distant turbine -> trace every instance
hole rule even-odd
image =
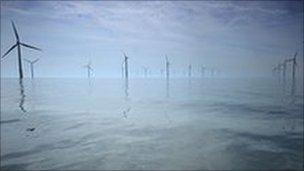
[[[170,63],[168,59],[167,55],[165,56],[166,62],[166,79],[169,80],[170,71],[169,66],[170,68]]]
[[[211,76],[213,77],[215,73],[215,69],[213,68],[211,68]]]
[[[201,68],[201,77],[204,77],[205,73],[205,67],[203,65]]]
[[[125,68],[124,66],[125,70],[125,79],[128,80],[128,74],[129,76],[128,71],[128,58],[130,57],[126,56],[125,52],[123,52],[124,56],[124,60]]]
[[[190,79],[192,72],[192,66],[193,65],[189,64],[188,69],[188,76]]]
[[[30,64],[31,76],[32,80],[34,77],[34,64],[40,60],[38,59],[37,59],[33,61],[27,60],[29,59],[23,59]]]
[[[21,45],[25,47],[40,51],[42,51],[42,50],[36,47],[23,43],[20,42],[19,36],[17,32],[17,30],[13,21],[11,21],[14,32],[16,39],[16,44],[11,47],[1,58],[3,58],[8,54],[16,47],[17,47],[18,54],[18,58],[19,74],[19,78],[22,79],[23,77],[22,63],[21,54]]]
[[[161,77],[163,77],[164,71],[163,69],[160,69],[160,73]]]
[[[295,81],[296,83],[295,78],[296,70],[297,62],[296,61],[297,51],[294,55],[294,57],[290,59],[284,60],[287,62],[292,62],[292,82],[293,88],[295,85]],[[294,92],[294,88],[292,89]]]
[[[144,71],[144,75],[147,79],[148,72],[148,68],[146,67],[142,67]]]
[[[279,81],[280,83],[281,81],[281,76],[282,66],[279,62],[279,64],[277,64],[276,69]]]
[[[123,60],[121,67],[121,70],[122,78],[124,78],[124,65],[125,61]]]
[[[168,59],[167,55],[165,56],[166,64],[166,97],[169,97],[170,95],[170,91],[169,88],[170,90],[169,79],[170,74],[170,70],[169,66],[170,68],[170,63]]]
[[[283,82],[285,85],[286,81],[286,74],[287,64],[287,60],[284,60],[281,66],[284,68],[282,68],[283,70]]]
[[[93,71],[93,70],[91,66],[91,61],[89,61],[87,65],[84,65],[85,68],[87,68],[87,75],[89,79],[91,75],[91,71]]]
[[[279,75],[279,70],[278,66],[275,66],[272,70],[272,71],[274,75],[274,76]]]

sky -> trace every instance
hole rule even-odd
[[[177,76],[185,73],[189,64],[193,65],[193,76],[199,75],[199,70],[202,65],[208,69],[213,68],[219,71],[218,76],[241,76],[245,77],[254,76],[271,76],[271,69],[286,58],[292,57],[295,52],[299,50],[298,59],[298,68],[297,75],[303,78],[303,1],[167,1],[69,1],[1,1],[1,56],[16,42],[11,24],[11,19],[15,22],[21,41],[28,44],[41,48],[42,52],[36,51],[26,48],[22,48],[22,57],[31,60],[40,58],[39,62],[35,64],[35,76],[40,77],[85,77],[87,73],[84,67],[91,59],[95,77],[121,77],[121,68],[124,51],[129,57],[130,72],[131,77],[141,76],[143,72],[143,67],[148,67],[152,77],[159,75],[161,70],[165,68],[165,54],[169,58],[171,65],[171,73]],[[17,66],[17,51],[13,50],[8,56],[1,60],[1,77],[18,77]],[[24,72],[26,77],[30,76],[28,63],[23,63]]]

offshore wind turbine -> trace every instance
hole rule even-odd
[[[281,66],[277,65],[273,67],[272,71],[275,77],[276,76],[280,77],[280,67]]]
[[[282,63],[279,63],[277,66],[277,68],[279,80],[281,82],[282,77],[281,79],[282,76],[282,73],[281,73],[283,69],[282,67],[284,67]]]
[[[163,77],[164,71],[163,69],[160,69],[160,73],[161,77]]]
[[[32,49],[40,51],[42,51],[42,50],[38,48],[31,45],[30,45],[20,42],[20,40],[17,30],[13,21],[11,21],[12,25],[16,40],[16,44],[15,44],[0,58],[3,58],[10,53],[13,49],[17,47],[18,57],[18,62],[19,78],[22,79],[23,77],[22,62],[21,55],[21,46],[22,46]]]
[[[166,97],[168,98],[170,95],[170,87],[169,83],[170,69],[170,63],[168,59],[167,55],[165,55],[166,64],[165,62],[166,66],[166,69],[165,67],[166,71]]]
[[[294,57],[290,59],[287,59],[286,62],[292,62],[292,84],[293,88],[292,89],[292,93],[294,94],[295,85],[296,81],[295,80],[296,68],[297,64],[296,60],[297,52],[294,54]]]
[[[93,71],[93,70],[91,66],[91,61],[89,61],[87,65],[84,65],[85,68],[87,68],[87,75],[89,79],[91,75],[91,71]]]
[[[166,62],[166,78],[168,82],[170,74],[170,68],[169,70],[170,64],[170,63],[168,59],[167,55],[165,56]]]
[[[144,75],[147,79],[148,72],[148,68],[147,67],[143,67],[144,73]]]
[[[213,77],[215,74],[215,69],[213,68],[211,68],[211,76]]]
[[[204,77],[205,75],[205,69],[206,69],[203,65],[201,68],[201,77]]]
[[[124,63],[125,75],[126,82],[128,79],[128,74],[129,76],[128,69],[128,58],[130,57],[126,56],[125,52],[123,52],[124,56]]]
[[[272,72],[273,76],[275,76],[278,69],[277,66],[276,66],[272,68]]]
[[[282,67],[283,73],[283,82],[285,85],[286,81],[286,74],[287,64],[287,60],[284,60],[282,64],[283,69]]]
[[[189,64],[188,69],[188,77],[191,78],[192,72],[192,66],[193,65]]]
[[[121,70],[122,78],[124,78],[124,59],[121,66]]]
[[[123,52],[124,58],[123,65],[124,63],[124,68],[125,74],[124,72],[125,76],[125,95],[126,99],[127,99],[129,95],[128,90],[129,89],[128,80],[129,73],[128,72],[128,61],[129,57],[124,53],[126,52]]]
[[[36,59],[33,61],[27,59],[23,59],[30,64],[31,76],[32,80],[34,77],[34,64],[40,60],[38,59]]]

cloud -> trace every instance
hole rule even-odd
[[[237,59],[249,54],[252,58],[273,57],[279,54],[289,54],[302,43],[303,15],[303,7],[298,7],[301,2],[272,2],[250,1],[239,2],[229,1],[193,1],[189,2],[179,1],[141,1],[137,2],[127,1],[41,1],[4,1],[1,5],[1,16],[6,19],[15,18],[19,19],[23,26],[23,30],[30,29],[43,29],[48,39],[48,44],[61,50],[71,51],[74,47],[61,47],[52,42],[60,41],[77,47],[75,54],[82,47],[112,51],[127,49],[132,52],[138,52],[146,55],[160,53],[166,53],[185,58],[200,58],[214,62],[215,58],[223,63],[232,61],[222,58],[233,58]],[[81,46],[77,44],[85,43]]]

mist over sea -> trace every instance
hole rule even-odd
[[[171,170],[176,169],[188,170],[199,169],[221,170],[266,169],[303,169],[303,83],[297,83],[296,92],[292,94],[290,85],[281,83],[274,79],[258,78],[213,78],[171,79],[167,84],[166,79],[154,78],[130,79],[127,88],[123,79],[110,79],[46,78],[24,79],[21,83],[18,79],[6,78],[1,78],[1,170],[23,170],[45,169],[56,170],[83,169],[87,170],[98,169],[150,170],[161,169]]]

